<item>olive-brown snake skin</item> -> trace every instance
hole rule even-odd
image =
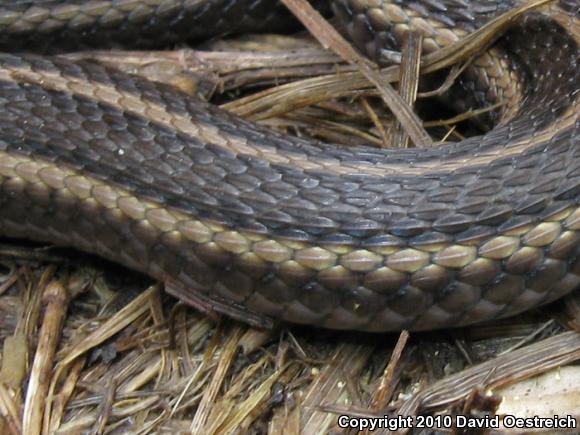
[[[377,331],[450,327],[511,315],[556,299],[580,286],[580,123],[578,112],[580,93],[580,7],[577,0],[557,0],[525,15],[499,40],[494,52],[474,61],[480,78],[472,91],[479,101],[508,100],[507,108],[491,132],[456,143],[421,149],[376,149],[363,146],[348,148],[289,137],[242,120],[165,85],[138,78],[92,62],[73,62],[45,54],[47,50],[73,42],[81,46],[125,43],[131,39],[140,47],[202,36],[206,27],[215,33],[223,32],[228,14],[250,24],[254,18],[267,22],[272,1],[172,0],[34,1],[10,0],[0,5],[0,92],[0,235],[39,240],[98,254],[164,282],[167,289],[194,305],[262,325],[270,318],[331,328]],[[371,55],[412,27],[426,32],[425,51],[450,43],[521,2],[514,0],[420,0],[414,1],[336,0],[333,10],[347,21],[343,29],[363,51]]]

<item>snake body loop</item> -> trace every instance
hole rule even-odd
[[[173,89],[93,62],[74,62],[33,52],[74,41],[88,46],[100,38],[120,43],[141,31],[138,46],[161,40],[158,32],[173,24],[165,39],[199,37],[205,26],[219,33],[226,22],[210,18],[223,6],[225,16],[269,17],[270,2],[215,1],[211,2],[110,0],[95,2],[8,2],[0,8],[0,104],[0,234],[73,247],[108,258],[165,282],[167,290],[199,308],[218,311],[263,326],[271,318],[332,328],[374,331],[451,327],[514,314],[561,297],[580,286],[580,123],[577,110],[580,90],[580,12],[574,0],[561,0],[526,15],[500,40],[495,52],[477,60],[472,92],[479,101],[509,100],[496,128],[484,135],[430,149],[380,150],[362,146],[346,148],[286,136],[243,120]],[[362,50],[375,55],[383,43],[392,43],[411,27],[426,32],[425,47],[430,51],[455,40],[520,2],[483,0],[391,1],[336,0],[334,11],[346,21],[344,28]]]

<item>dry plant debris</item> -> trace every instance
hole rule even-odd
[[[3,348],[0,376],[0,405],[2,433],[116,433],[130,430],[137,433],[165,432],[202,433],[346,433],[337,426],[338,415],[356,416],[473,414],[488,412],[528,414],[553,413],[580,416],[576,405],[579,391],[576,366],[569,365],[580,358],[580,335],[546,319],[554,314],[547,310],[492,324],[442,332],[369,335],[284,326],[274,330],[257,330],[225,319],[215,322],[163,294],[159,286],[137,285],[141,278],[129,276],[121,281],[111,271],[104,275],[63,263],[46,267],[27,261],[22,265],[11,264],[5,279],[18,278],[0,298]],[[106,293],[93,291],[96,286],[111,285]],[[566,303],[573,306],[578,303],[572,296]],[[561,303],[551,309],[561,313]],[[536,393],[542,400],[529,400]],[[63,302],[70,298],[69,309]]]

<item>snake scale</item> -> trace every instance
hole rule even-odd
[[[577,113],[580,88],[580,7],[576,0],[556,0],[519,18],[492,51],[474,62],[477,80],[465,80],[475,99],[508,101],[491,132],[430,148],[378,149],[363,146],[345,147],[287,136],[241,119],[172,88],[89,61],[74,62],[46,53],[54,47],[120,45],[151,47],[225,32],[233,18],[241,29],[276,23],[282,9],[265,0],[154,0],[46,1],[10,0],[0,4],[0,208],[0,235],[37,240],[93,253],[164,282],[167,290],[199,308],[220,312],[257,325],[267,325],[273,319],[339,329],[374,331],[451,327],[511,315],[556,299],[580,286],[580,121]],[[383,46],[394,47],[407,29],[423,31],[428,52],[457,40],[499,14],[522,3],[516,0],[336,0],[331,3],[346,32],[363,52],[375,57]]]

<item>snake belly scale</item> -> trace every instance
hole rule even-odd
[[[580,122],[578,117],[580,12],[576,1],[560,0],[525,15],[501,40],[503,57],[479,61],[485,76],[485,98],[509,98],[510,102],[493,131],[456,143],[425,149],[377,149],[361,146],[347,148],[287,136],[243,120],[169,87],[89,61],[75,62],[33,51],[44,41],[67,42],[74,35],[87,46],[96,37],[121,43],[129,38],[115,32],[137,32],[144,27],[150,43],[158,29],[170,24],[200,33],[213,22],[209,17],[222,7],[235,16],[248,7],[265,20],[272,2],[212,1],[106,0],[97,2],[63,1],[12,1],[0,6],[0,42],[6,54],[0,54],[0,235],[27,238],[75,248],[108,258],[164,282],[168,291],[201,308],[215,310],[261,326],[271,318],[332,328],[377,331],[450,327],[511,315],[559,298],[580,286]],[[434,49],[476,28],[491,17],[520,3],[516,1],[464,0],[385,1],[336,0],[333,8],[345,21],[345,30],[361,48],[372,55],[381,42],[396,39],[397,33],[412,27],[427,32],[426,49]]]

